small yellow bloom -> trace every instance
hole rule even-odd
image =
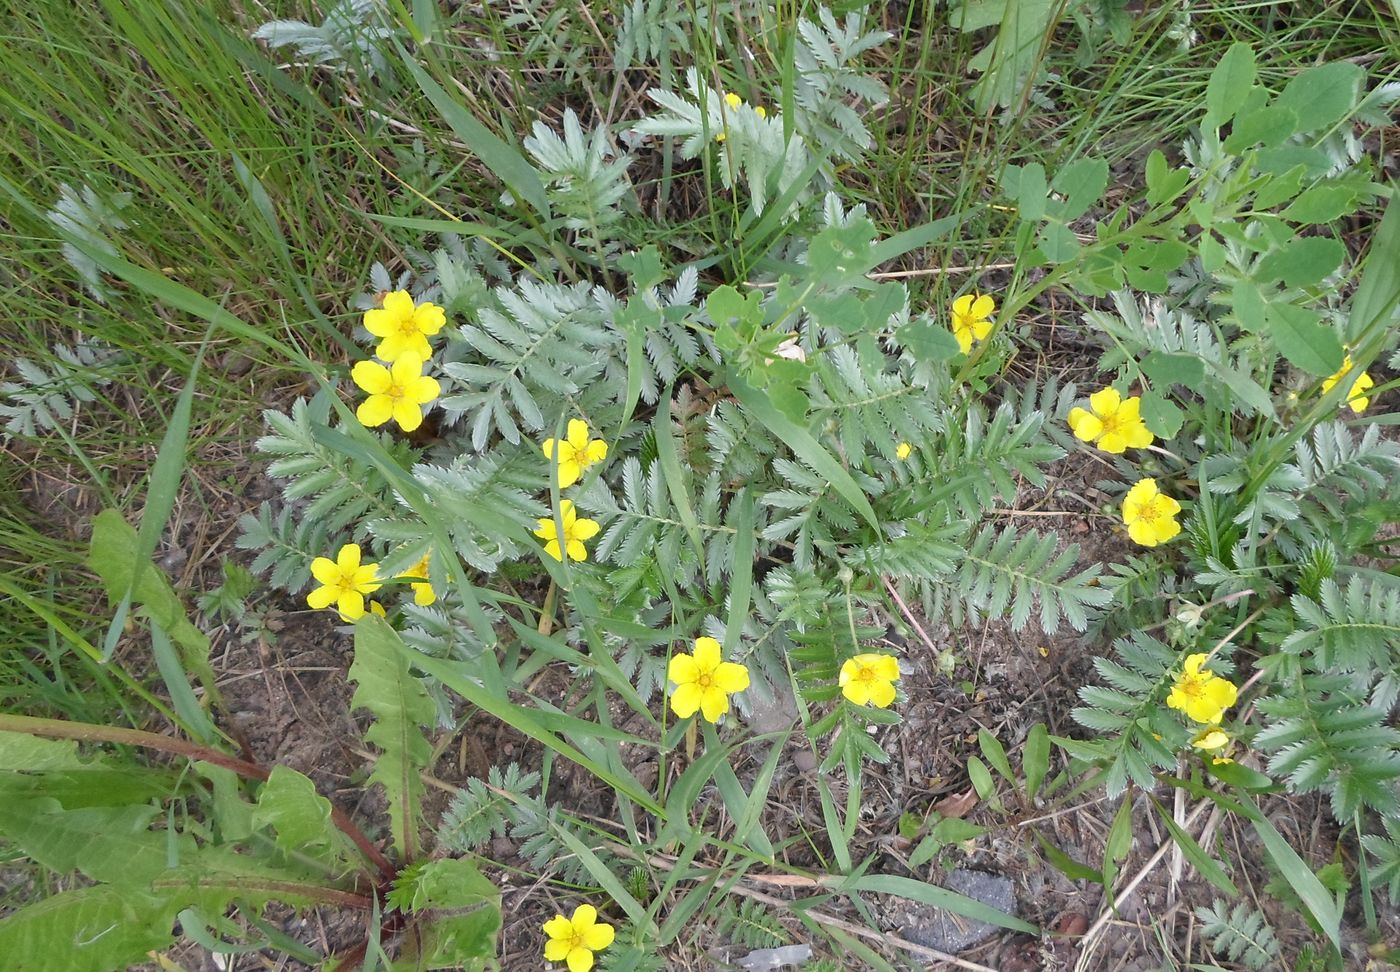
[[[856,705],[871,704],[879,708],[886,708],[895,700],[896,692],[893,683],[900,678],[898,662],[894,656],[875,653],[861,653],[843,663],[838,678],[838,683],[845,698]]]
[[[1216,725],[1210,725],[1195,736],[1191,742],[1192,747],[1208,752],[1222,750],[1230,744],[1230,736]]]
[[[399,575],[400,579],[420,578],[421,582],[416,582],[411,585],[414,593],[415,604],[422,606],[429,606],[436,602],[436,594],[429,580],[429,555],[425,554],[421,560],[410,569]]]
[[[912,453],[912,446],[907,442],[901,442],[897,445],[896,452],[897,458],[902,461],[907,460]]]
[[[369,613],[381,618],[387,617],[387,613],[384,607],[377,601],[369,601],[367,606]]]
[[[743,664],[721,661],[721,647],[718,641],[709,637],[698,637],[695,642],[693,655],[680,653],[672,655],[667,672],[668,680],[676,685],[670,696],[670,707],[679,718],[687,718],[699,710],[707,721],[714,723],[729,710],[729,695],[746,690],[750,684],[750,674]]]
[[[1153,437],[1140,416],[1140,398],[1135,396],[1123,399],[1115,389],[1108,387],[1090,396],[1091,411],[1076,407],[1069,412],[1068,423],[1077,438],[1088,443],[1096,440],[1099,448],[1111,454],[1122,454],[1126,448],[1143,448],[1152,444]]]
[[[1355,414],[1359,414],[1366,410],[1371,402],[1366,392],[1374,386],[1374,381],[1364,370],[1354,380],[1348,393],[1347,404]],[[1335,374],[1325,379],[1322,384],[1322,394],[1326,394],[1353,370],[1353,362],[1351,356],[1347,354],[1341,367]]]
[[[376,582],[377,564],[362,565],[360,545],[351,543],[341,547],[335,561],[322,557],[314,558],[310,568],[313,576],[322,586],[311,591],[307,598],[309,606],[317,610],[324,609],[334,603],[343,620],[356,621],[366,613],[365,595],[378,590],[381,585]]]
[[[760,119],[766,119],[767,115],[766,110],[763,106],[755,106],[754,110]]]
[[[1235,704],[1238,691],[1233,683],[1202,667],[1207,657],[1204,653],[1188,655],[1167,700],[1167,706],[1182,712],[1189,718],[1198,723],[1214,726],[1220,722],[1226,709]]]
[[[556,560],[562,560],[565,554],[570,560],[583,561],[587,560],[587,551],[583,542],[595,536],[600,530],[599,524],[591,519],[579,518],[572,501],[565,499],[560,502],[560,517],[564,527],[562,552],[554,518],[541,518],[537,520],[538,528],[533,534],[546,540],[545,552]]]
[[[569,972],[588,972],[594,966],[594,953],[608,947],[614,941],[615,931],[612,925],[597,921],[597,911],[592,905],[584,904],[577,907],[570,918],[559,914],[543,924],[543,930],[548,937],[544,947],[544,959],[549,962],[565,962]]]
[[[568,422],[566,439],[560,442],[553,438],[547,439],[542,445],[544,455],[552,461],[558,444],[558,487],[563,490],[577,482],[585,469],[603,460],[607,454],[607,444],[601,439],[590,440],[587,423],[577,418]]]
[[[984,340],[992,329],[991,315],[995,312],[995,302],[992,296],[970,294],[957,297],[952,306],[952,330],[964,355],[970,351],[974,342]]]
[[[415,304],[409,292],[400,289],[384,296],[382,307],[369,310],[364,314],[364,325],[371,334],[382,339],[375,353],[382,360],[393,363],[403,353],[412,352],[425,362],[433,353],[426,336],[436,334],[444,326],[446,319],[444,309],[432,303]]]
[[[355,384],[370,395],[357,409],[357,418],[367,427],[375,427],[394,419],[404,431],[412,431],[420,426],[423,419],[422,406],[432,402],[440,393],[440,385],[435,379],[422,375],[423,359],[413,352],[404,352],[387,368],[372,361],[359,361],[352,370],[352,378]]]
[[[1140,545],[1152,547],[1171,539],[1181,532],[1181,528],[1175,517],[1181,510],[1180,504],[1174,499],[1160,492],[1154,479],[1141,479],[1125,495],[1122,505],[1122,514],[1131,539]]]
[[[733,111],[737,111],[743,104],[743,99],[737,93],[731,92],[727,92],[724,96],[724,101],[728,108]]]

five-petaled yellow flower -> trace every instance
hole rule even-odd
[[[432,402],[440,393],[440,386],[436,379],[422,375],[423,359],[413,352],[404,352],[387,368],[372,361],[359,361],[352,370],[352,378],[355,384],[370,395],[357,409],[356,416],[366,427],[375,427],[394,419],[404,431],[412,431],[420,426],[423,419],[422,406]]]
[[[1370,405],[1370,397],[1365,393],[1374,386],[1374,380],[1363,370],[1354,380],[1347,395],[1347,404],[1355,414],[1360,414]],[[1322,382],[1322,394],[1327,394],[1337,384],[1351,372],[1354,366],[1351,356],[1347,354],[1341,367],[1337,372]]]
[[[376,582],[377,564],[361,565],[361,550],[358,544],[351,543],[341,547],[334,561],[325,557],[315,558],[311,565],[311,574],[322,586],[311,591],[306,600],[311,608],[319,610],[335,604],[342,618],[348,621],[356,621],[366,613],[365,595],[378,590],[381,585]]]
[[[1077,438],[1088,443],[1097,440],[1097,447],[1108,453],[1121,454],[1128,448],[1143,448],[1152,444],[1153,437],[1140,416],[1140,398],[1135,396],[1123,399],[1115,389],[1107,387],[1089,397],[1091,411],[1076,407],[1068,415],[1068,424]]]
[[[421,579],[421,581],[412,583],[415,603],[420,606],[429,606],[436,602],[436,594],[429,580],[429,555],[425,554],[420,561],[408,570],[399,575],[399,579]]]
[[[561,544],[553,517],[537,519],[538,528],[533,534],[547,541],[544,551],[558,561],[565,555],[572,560],[583,561],[587,559],[587,551],[583,542],[595,536],[600,530],[599,524],[593,520],[579,517],[572,501],[565,499],[560,502],[560,516],[563,526],[563,541],[561,554]]]
[[[1171,539],[1180,533],[1181,527],[1175,518],[1182,508],[1176,500],[1160,492],[1155,479],[1141,479],[1123,497],[1122,514],[1131,539],[1140,545],[1152,547]]]
[[[600,439],[589,440],[589,430],[585,421],[573,419],[568,422],[566,439],[560,441],[553,438],[545,440],[542,446],[544,455],[551,460],[555,457],[556,444],[558,448],[558,487],[563,490],[577,482],[585,469],[603,460],[607,454],[607,443]]]
[[[1167,706],[1182,712],[1189,718],[1198,723],[1214,726],[1220,722],[1226,709],[1234,705],[1237,698],[1237,688],[1233,683],[1202,667],[1208,657],[1203,652],[1187,656],[1183,668],[1167,698]]]
[[[578,905],[571,918],[559,914],[543,924],[543,930],[548,937],[544,947],[544,956],[547,962],[566,962],[569,972],[588,972],[594,966],[594,953],[608,947],[614,941],[615,931],[611,925],[597,921],[597,911],[591,904]]]
[[[899,442],[896,448],[896,458],[902,461],[907,460],[912,453],[912,446],[907,442]]]
[[[721,647],[718,641],[709,637],[698,637],[695,642],[693,655],[681,653],[672,655],[667,672],[668,680],[675,685],[670,698],[671,709],[679,718],[687,718],[699,710],[706,721],[714,723],[730,709],[729,695],[746,690],[750,684],[750,674],[743,664],[721,661]]]
[[[991,315],[995,312],[995,300],[989,295],[966,294],[957,298],[952,305],[952,330],[961,350],[965,354],[970,351],[974,342],[984,340],[992,329]]]
[[[843,663],[837,680],[844,698],[857,705],[871,704],[879,708],[886,708],[894,701],[896,693],[893,683],[901,677],[898,662],[894,656],[875,653],[862,653],[854,656]]]
[[[369,310],[364,314],[364,325],[371,334],[382,339],[376,351],[378,358],[393,363],[404,353],[411,352],[423,360],[430,359],[432,352],[427,336],[436,334],[444,326],[446,319],[443,307],[427,302],[416,305],[408,291],[398,290],[384,296],[382,307]]]

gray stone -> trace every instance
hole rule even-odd
[[[954,954],[986,940],[1001,929],[997,926],[934,907],[913,903],[897,932],[902,937],[927,947]],[[979,871],[959,869],[949,874],[943,885],[946,889],[974,899],[1008,915],[1014,915],[1016,906],[1012,883],[1009,879]]]

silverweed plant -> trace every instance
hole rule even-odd
[[[883,618],[911,629],[1002,622],[1012,631],[1069,629],[1113,644],[1074,712],[1075,736],[1031,729],[1016,770],[994,734],[981,732],[967,778],[993,814],[1060,806],[1094,789],[1118,805],[1101,867],[1073,861],[1032,828],[1050,864],[1113,895],[1139,812],[1157,813],[1200,878],[1238,898],[1228,867],[1162,807],[1166,795],[1209,804],[1248,823],[1281,876],[1276,897],[1307,923],[1318,969],[1343,967],[1343,907],[1355,900],[1370,934],[1399,892],[1400,593],[1393,545],[1400,449],[1385,436],[1400,296],[1400,211],[1355,133],[1387,122],[1396,94],[1347,60],[1317,64],[1277,84],[1262,80],[1250,45],[1234,44],[1211,73],[1195,129],[1174,163],[1156,149],[1142,163],[1145,193],[1108,197],[1110,163],[1096,155],[1001,166],[975,218],[994,221],[1007,274],[924,266],[933,247],[956,246],[973,213],[960,211],[885,236],[842,179],[875,145],[866,117],[890,97],[873,59],[891,37],[857,13],[814,7],[781,38],[781,86],[755,90],[749,73],[683,49],[671,12],[640,0],[627,8],[627,59],[665,64],[643,99],[612,123],[579,105],[503,139],[444,81],[429,30],[370,25],[370,4],[341,3],[321,28],[278,22],[259,36],[332,68],[330,83],[371,85],[402,76],[494,181],[492,202],[468,222],[416,191],[420,213],[375,218],[400,236],[370,273],[343,341],[349,361],[300,359],[316,391],[266,415],[259,448],[282,495],[241,522],[252,571],[354,641],[349,672],[384,820],[351,818],[296,770],[252,761],[228,733],[208,642],[151,558],[155,538],[109,509],[94,520],[89,560],[115,607],[111,636],[143,628],[167,697],[147,699],[177,733],[0,714],[0,834],[44,867],[84,881],[0,920],[0,950],[26,970],[125,969],[180,938],[272,949],[323,968],[498,969],[502,903],[487,852],[503,839],[551,885],[534,948],[541,967],[661,970],[707,920],[744,948],[788,953],[798,926],[817,952],[891,968],[835,911],[861,916],[877,939],[867,897],[894,896],[1034,936],[1038,926],[916,875],[934,856],[989,829],[952,816],[903,826],[918,843],[906,873],[881,871],[857,838],[870,766],[891,761],[880,730],[898,723],[919,659],[890,649]],[[1109,517],[1134,553],[1119,564],[1085,563],[1075,542],[997,515],[1074,451],[1097,457]],[[1074,300],[1100,377],[1090,389],[1014,377],[1025,317],[1052,293]],[[129,287],[255,341],[261,333],[209,297],[130,262],[116,241],[56,223],[91,288]],[[445,810],[426,798],[439,748],[475,716],[492,718],[529,743],[524,756],[454,790]],[[1348,852],[1333,873],[1315,874],[1260,808],[1276,792],[1325,794]],[[270,922],[269,903],[356,912],[364,942],[323,957]],[[1215,950],[1262,969],[1279,951],[1262,915],[1221,901],[1200,913]],[[809,752],[823,829],[780,832],[767,815],[784,751]],[[1008,108],[1037,68],[1022,46],[978,55],[980,106]],[[647,203],[678,167],[704,193],[693,227],[664,226]],[[611,793],[608,820],[559,805],[550,786],[565,763]],[[716,8],[697,21],[699,51],[733,48],[740,21]],[[883,269],[898,262],[960,282],[932,301]],[[1335,236],[1338,220],[1378,213],[1363,257]],[[176,756],[182,763],[123,759],[114,746]],[[566,693],[540,687],[547,667],[569,672]],[[918,959],[963,961],[920,945]],[[696,225],[733,242],[716,251]]]

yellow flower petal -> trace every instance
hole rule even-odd
[[[894,681],[899,679],[901,675],[898,660],[892,655],[873,655],[870,667],[875,669],[877,677],[889,681]]]
[[[716,687],[703,692],[701,700],[701,711],[704,718],[711,723],[715,723],[730,710],[728,696]]]
[[[340,570],[334,561],[325,557],[316,557],[310,567],[313,578],[321,584],[335,584],[340,579]]]
[[[369,428],[377,427],[389,421],[394,411],[393,399],[386,395],[372,395],[358,406],[356,412],[357,419],[365,426]]]
[[[577,482],[581,475],[581,467],[576,461],[568,460],[560,460],[558,468],[558,489],[565,489]]]
[[[676,654],[671,657],[667,671],[668,680],[678,685],[694,682],[698,676],[699,670],[694,658],[687,654]]]
[[[362,553],[358,544],[351,543],[343,545],[338,552],[336,560],[337,566],[343,573],[352,574],[361,566]]]
[[[970,350],[973,344],[972,330],[968,327],[961,327],[953,329],[953,334],[959,345],[960,350],[963,354],[967,354]]]
[[[405,352],[397,357],[390,366],[390,370],[394,383],[405,390],[412,385],[422,374],[423,360],[418,354],[411,352]]]
[[[982,320],[974,321],[971,326],[972,336],[979,341],[984,340],[990,333],[994,325],[990,320]]]
[[[977,295],[970,305],[970,313],[974,318],[981,319],[989,317],[995,312],[995,301],[990,295]]]
[[[607,443],[600,439],[588,443],[585,455],[585,462],[590,465],[594,464],[601,461],[606,458],[607,452]]]
[[[405,389],[405,397],[419,405],[427,404],[433,401],[440,395],[441,389],[439,382],[431,377],[423,376],[410,383]]]
[[[408,432],[414,431],[422,424],[423,414],[420,406],[406,399],[401,399],[392,407],[393,417],[403,431]]]
[[[1128,524],[1128,532],[1130,537],[1134,542],[1146,547],[1155,547],[1159,542],[1156,530],[1147,521],[1137,520]]]
[[[386,313],[394,319],[396,324],[401,320],[412,316],[414,312],[414,304],[411,294],[406,290],[396,290],[385,295],[382,305]]]
[[[563,561],[561,547],[558,540],[550,540],[544,547],[545,553],[557,561]]]
[[[615,939],[615,929],[611,925],[604,923],[599,923],[594,925],[585,932],[584,943],[588,948],[594,951],[598,951],[608,947]]]
[[[396,329],[396,321],[393,315],[381,308],[375,308],[365,312],[363,320],[364,325],[371,335],[383,338]]]
[[[1124,436],[1120,433],[1115,431],[1104,434],[1099,440],[1097,444],[1100,449],[1111,454],[1121,454],[1127,449],[1127,442]]]
[[[1103,433],[1103,423],[1099,418],[1083,408],[1075,407],[1069,414],[1067,421],[1074,435],[1082,441],[1091,442]]]
[[[571,939],[567,938],[546,941],[544,948],[545,961],[554,962],[564,961],[571,948]]]
[[[352,380],[357,387],[371,395],[379,395],[387,392],[393,383],[390,371],[386,368],[374,362],[366,360],[358,362],[353,366],[351,374]]]
[[[730,110],[737,110],[743,103],[742,98],[734,92],[729,92],[724,95],[724,101]]]
[[[543,930],[550,938],[567,940],[572,935],[572,925],[571,920],[561,914],[557,915],[543,924]]]
[[[721,662],[721,645],[716,639],[702,635],[696,639],[694,645],[694,657],[700,672],[706,674],[713,673]]]
[[[896,691],[892,683],[885,681],[871,682],[869,692],[870,700],[877,708],[886,708],[892,704],[896,696]]]
[[[842,684],[841,689],[843,695],[847,700],[856,705],[866,705],[870,700],[870,682],[853,679]]]
[[[700,708],[702,693],[695,683],[689,681],[678,685],[671,695],[670,704],[672,711],[680,718],[687,718],[693,715]]]
[[[580,518],[575,521],[571,532],[573,537],[578,540],[586,540],[590,539],[598,534],[601,528],[597,522],[586,518]]]
[[[1110,386],[1096,392],[1090,396],[1090,405],[1094,413],[1101,418],[1106,418],[1117,412],[1122,400],[1118,391]]]
[[[587,549],[581,541],[574,539],[566,541],[565,549],[570,559],[581,562],[587,560]]]
[[[444,308],[430,302],[427,302],[418,306],[413,313],[414,323],[421,333],[429,335],[436,334],[444,325],[446,321]]]
[[[975,299],[974,295],[966,294],[955,299],[952,306],[952,312],[954,316],[954,320],[965,319],[970,316]]]
[[[576,451],[585,450],[587,445],[589,436],[587,423],[578,419],[572,419],[568,422],[566,438],[568,442]]]
[[[732,662],[722,662],[717,667],[713,675],[713,683],[717,688],[726,693],[734,693],[746,690],[750,685],[750,674],[744,665]]]
[[[363,595],[357,591],[345,591],[340,594],[337,603],[337,608],[342,616],[348,620],[353,621],[363,617],[365,613],[365,600]]]
[[[595,924],[597,917],[596,907],[586,903],[577,906],[571,919],[571,927],[574,932],[584,932]]]
[[[339,587],[327,585],[312,590],[308,595],[307,602],[310,607],[317,610],[325,609],[339,597]]]
[[[569,972],[590,972],[594,964],[594,957],[592,952],[580,945],[570,950],[566,958],[566,962]]]

